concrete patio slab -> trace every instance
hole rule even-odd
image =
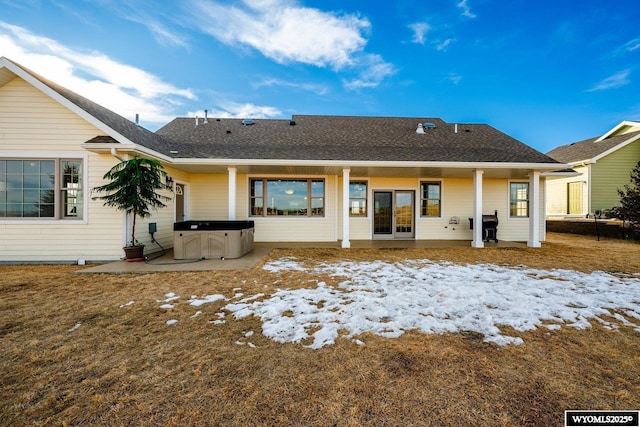
[[[143,262],[128,262],[123,260],[90,266],[77,272],[81,274],[102,273],[118,274],[199,271],[222,270],[245,270],[253,268],[273,249],[300,248],[341,248],[340,242],[271,242],[269,243],[255,243],[253,250],[240,258],[230,259],[174,260],[172,249],[167,250],[165,254],[149,254],[147,260]],[[351,240],[352,249],[364,248],[378,249],[431,248],[464,247],[470,247],[470,241],[418,240]],[[492,242],[485,242],[485,247],[526,247],[526,243],[498,241],[498,243]]]

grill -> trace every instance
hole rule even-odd
[[[482,215],[482,240],[487,241],[493,240],[497,243],[498,242],[497,233],[497,229],[499,221],[498,218],[498,211],[496,210],[493,215]],[[469,218],[470,224],[470,229],[473,230],[473,218]]]

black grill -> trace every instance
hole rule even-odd
[[[482,215],[482,237],[484,241],[488,241],[493,240],[497,243],[498,242],[497,233],[497,229],[499,221],[498,218],[498,211],[496,210],[493,215]],[[469,218],[470,224],[470,229],[473,230],[473,218]]]

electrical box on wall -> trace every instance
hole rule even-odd
[[[148,225],[149,229],[149,233],[151,234],[157,232],[157,223],[153,222],[155,223],[149,223]]]

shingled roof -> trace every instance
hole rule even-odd
[[[576,142],[558,147],[547,153],[547,155],[563,163],[573,163],[591,160],[608,151],[614,149],[619,145],[624,143],[630,139],[640,135],[640,131],[609,137],[602,140],[598,140],[602,137],[596,137]]]
[[[436,118],[412,118],[294,115],[291,120],[256,119],[252,125],[245,125],[241,119],[209,119],[206,125],[201,118],[196,127],[194,118],[177,118],[157,131],[166,146],[154,148],[166,154],[171,150],[179,152],[174,157],[189,158],[244,159],[321,160],[371,161],[478,162],[538,163],[554,163],[558,162],[486,124],[450,124]],[[436,128],[425,128],[423,135],[416,133],[418,123],[433,123]]]
[[[86,114],[88,118],[109,136],[98,135],[87,142],[88,145],[131,143],[175,159],[179,162],[179,158],[249,160],[258,159],[323,161],[321,160],[400,162],[404,161],[465,163],[470,162],[541,164],[553,165],[560,162],[485,124],[451,124],[437,118],[418,118],[294,115],[291,120],[257,119],[249,126],[241,119],[209,119],[206,125],[201,118],[196,127],[194,118],[177,118],[154,133],[100,105],[7,59],[2,59],[56,93]],[[425,129],[423,134],[416,133],[417,123],[432,123],[435,127]]]

